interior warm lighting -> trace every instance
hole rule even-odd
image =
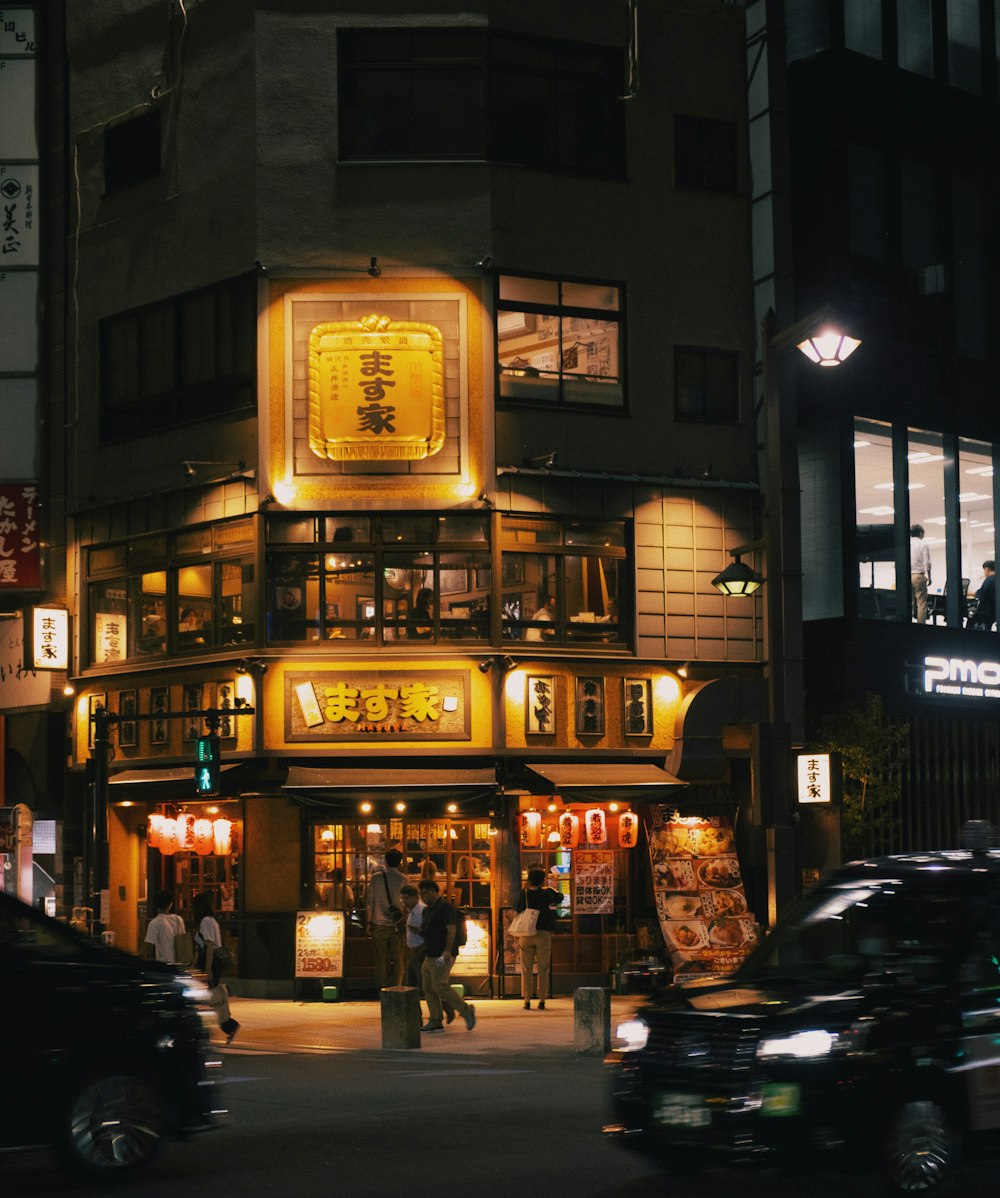
[[[295,485],[289,482],[284,480],[276,481],[272,486],[271,491],[276,502],[283,505],[289,504],[295,499],[296,493]]]
[[[450,814],[454,814],[458,812],[458,807],[457,803],[452,802],[447,805],[447,810]]]
[[[332,841],[335,837],[333,829],[329,827],[326,827],[321,830],[320,837],[321,841],[327,842]]]
[[[365,801],[360,804],[360,809],[361,813],[365,814],[369,814],[372,810],[372,803]]]
[[[75,688],[72,684],[68,683],[63,686],[63,695],[67,697],[72,697],[76,693]]]
[[[549,802],[547,806],[547,811],[550,813],[555,813],[558,809],[558,807],[554,800]]]
[[[587,810],[585,816],[586,842],[590,845],[603,845],[606,838],[606,817],[603,808],[592,808]]]
[[[635,812],[627,811],[620,814],[618,832],[619,848],[635,848],[638,838],[638,817]]]
[[[547,843],[552,846],[559,845],[561,840],[559,832],[555,830],[549,832],[547,839]]]
[[[477,495],[479,488],[474,483],[464,483],[456,486],[455,491],[458,496],[464,498],[471,498]]]
[[[401,814],[406,811],[406,802],[400,801],[395,804],[395,808],[396,812]]]
[[[837,366],[846,360],[862,342],[831,328],[824,328],[816,334],[805,339],[797,344],[797,348],[815,363],[825,367]]]
[[[608,804],[608,808],[609,812],[617,812],[619,809],[619,804],[613,801]]]
[[[724,595],[733,596],[748,596],[754,594],[761,586],[765,580],[760,574],[742,562],[738,553],[736,559],[712,580],[712,585]]]
[[[687,679],[689,674],[689,664],[685,662],[678,666],[676,673],[681,679]]]

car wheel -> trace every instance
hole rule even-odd
[[[907,1101],[897,1109],[888,1125],[884,1147],[884,1178],[888,1191],[895,1195],[942,1194],[953,1179],[959,1163],[961,1144],[960,1137],[954,1130],[944,1108],[933,1099]]]
[[[75,1170],[91,1177],[106,1180],[136,1176],[154,1161],[162,1146],[166,1122],[163,1102],[155,1085],[142,1076],[124,1073],[90,1078],[77,1089],[67,1109],[63,1131],[63,1147],[70,1164]]]

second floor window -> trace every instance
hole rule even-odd
[[[496,309],[498,392],[500,401],[573,407],[625,408],[624,347],[624,290],[617,284],[506,274],[499,276]]]

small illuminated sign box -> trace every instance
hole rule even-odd
[[[799,804],[830,804],[833,800],[833,771],[831,767],[831,754],[811,753],[797,755],[797,800]]]
[[[67,670],[69,662],[69,616],[67,611],[61,608],[36,606],[31,609],[31,637],[33,668],[37,670]]]

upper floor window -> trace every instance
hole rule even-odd
[[[161,172],[161,116],[159,108],[152,108],[128,119],[106,127],[104,131],[104,168],[106,193],[114,192],[158,176]]]
[[[498,396],[502,400],[549,405],[625,408],[624,349],[624,291],[616,284],[509,275],[499,275],[496,314]]]
[[[675,120],[675,181],[677,185],[703,190],[723,192],[735,192],[737,188],[737,132],[735,123],[692,116],[676,115]]]
[[[739,418],[739,396],[738,353],[687,347],[676,347],[674,356],[675,372],[675,416],[678,420],[723,423],[737,423]]]
[[[105,665],[128,660],[161,658],[254,641],[254,521],[239,520],[182,530],[170,536],[158,535],[87,549],[89,637],[89,664]]]
[[[244,277],[111,317],[102,322],[100,332],[102,386],[100,404],[101,440],[107,443],[252,407],[256,332],[255,286],[252,277]]]
[[[624,132],[622,54],[617,48],[535,38],[475,28],[369,28],[341,30],[338,36],[339,70],[339,156],[342,161],[401,160],[487,160],[548,170],[618,177],[624,175]]]

